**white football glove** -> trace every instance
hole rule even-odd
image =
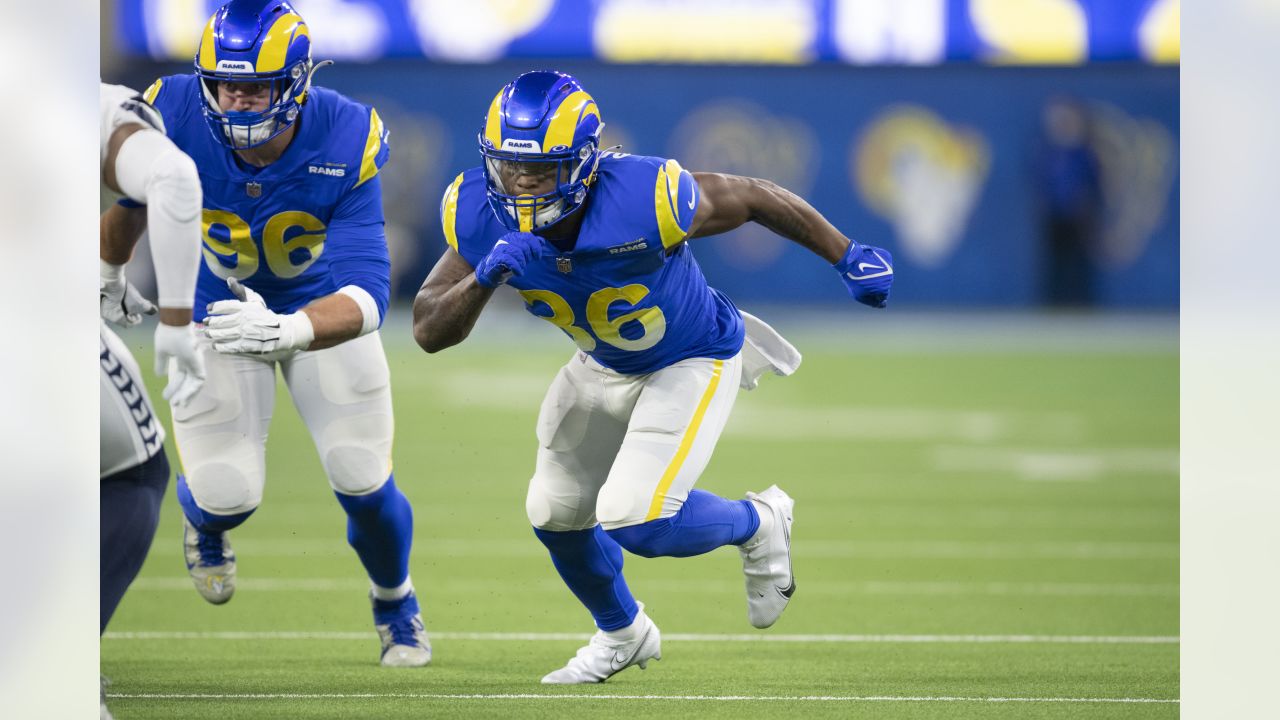
[[[206,373],[204,360],[199,349],[193,323],[177,326],[159,323],[155,333],[155,369],[157,376],[169,376],[169,381],[163,392],[163,397],[177,407],[184,406],[199,390],[205,381]]]
[[[213,341],[215,350],[228,354],[260,354],[306,348],[314,339],[314,328],[309,318],[302,311],[283,315],[270,310],[261,295],[230,277],[227,285],[238,299],[214,302],[209,308],[209,316],[205,320],[205,334]]]
[[[156,306],[140,294],[135,287],[128,283],[124,274],[124,266],[111,264],[100,260],[100,314],[103,319],[123,327],[131,327],[140,323],[142,314],[152,315],[157,312]]]

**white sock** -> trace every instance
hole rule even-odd
[[[759,525],[757,530],[743,545],[748,546],[768,536],[773,529],[775,521],[774,515],[772,510],[762,502],[753,499],[752,502],[757,512],[759,519]]]
[[[378,600],[387,601],[392,601],[399,600],[405,597],[414,590],[410,577],[406,577],[406,581],[394,588],[385,588],[371,583],[373,596]]]
[[[643,608],[640,608],[634,620],[629,626],[612,631],[602,631],[605,636],[613,643],[628,643],[634,641],[639,635],[640,630],[643,626],[642,619],[644,616]]]

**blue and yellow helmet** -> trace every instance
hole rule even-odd
[[[205,116],[219,142],[234,149],[244,149],[261,145],[285,130],[296,121],[314,70],[311,57],[311,43],[307,26],[289,3],[282,0],[233,0],[214,12],[204,30],[195,60],[195,70],[200,82]],[[259,112],[223,111],[218,101],[218,83],[268,83],[271,91],[271,102],[267,109]]]
[[[548,227],[571,214],[583,204],[598,165],[600,136],[604,125],[595,101],[571,75],[551,71],[535,71],[521,75],[500,90],[491,103],[478,139],[483,158],[488,200],[499,220],[509,229],[526,231]],[[538,195],[521,194],[512,179],[520,175],[548,176],[555,173],[555,190]]]

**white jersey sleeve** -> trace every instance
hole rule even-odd
[[[125,86],[100,83],[100,176],[106,161],[110,138],[115,130],[125,124],[134,123],[145,125],[164,132],[163,120],[159,112],[141,100],[141,96],[134,90]],[[100,181],[100,213],[124,196],[120,193],[113,191]]]
[[[158,303],[161,307],[190,308],[193,303],[200,259],[202,194],[198,171],[193,161],[164,134],[162,119],[157,111],[126,87],[101,84],[101,139],[100,166],[106,164],[111,135],[125,124],[141,124],[145,129],[131,134],[117,149],[113,169],[117,184],[124,196],[147,206],[147,222],[158,293]],[[101,181],[103,210],[123,196],[111,190]]]

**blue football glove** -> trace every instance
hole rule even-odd
[[[521,275],[528,264],[542,255],[545,241],[532,233],[526,232],[510,232],[500,238],[491,250],[480,262],[475,271],[476,279],[483,287],[494,288],[505,283],[514,275]]]
[[[852,240],[850,246],[842,259],[833,266],[840,274],[851,296],[859,302],[875,308],[882,308],[886,307],[894,277],[892,255],[885,249],[860,244]]]

